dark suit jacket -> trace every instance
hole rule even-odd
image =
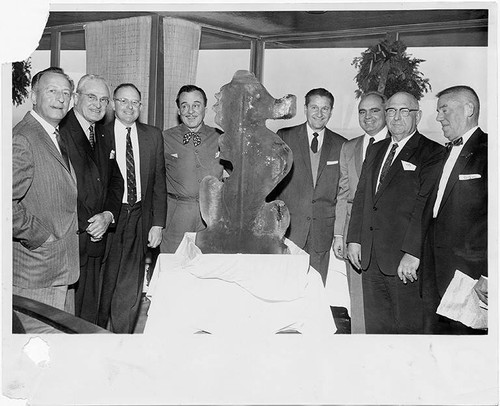
[[[142,218],[144,250],[147,251],[147,236],[152,226],[156,226],[165,227],[166,222],[167,202],[167,195],[165,173],[165,165],[163,141],[161,130],[155,127],[142,123],[136,122],[138,137],[140,161],[141,194],[142,210]],[[113,150],[116,150],[114,127],[114,120],[103,127],[104,137],[111,137]]]
[[[79,273],[77,206],[77,185],[73,167],[69,170],[56,146],[39,122],[28,112],[21,122],[14,127],[12,143],[12,170],[13,186],[12,190],[13,242],[13,286],[32,289],[54,286],[69,285],[77,281]],[[54,241],[46,242],[52,234]]]
[[[115,158],[111,155],[112,147],[112,141],[109,135],[105,136],[100,125],[95,126],[96,143],[94,149],[92,149],[86,135],[72,108],[60,123],[60,133],[66,143],[69,156],[76,173],[78,194],[78,218],[80,237],[80,253],[95,257],[104,255],[105,238],[98,242],[90,242],[90,237],[85,231],[89,224],[88,219],[95,215],[104,211],[111,211],[116,222],[120,210],[124,188],[124,182]]]
[[[431,248],[426,244],[426,257],[429,253],[434,256],[434,266],[431,272],[435,273],[438,290],[442,296],[454,275],[456,268],[474,279],[478,279],[482,275],[488,275],[487,266],[487,209],[488,193],[487,134],[478,128],[464,146],[453,168],[446,186],[437,216],[433,223],[434,237],[434,244]],[[426,207],[424,216],[426,223],[431,220],[438,187],[437,183]],[[427,279],[428,267],[424,267],[424,279]]]
[[[379,191],[375,193],[377,180],[386,152],[392,142],[390,138],[373,145],[364,162],[352,208],[347,241],[361,244],[361,264],[363,269],[367,268],[371,259],[372,247],[375,252],[378,264],[382,272],[387,275],[395,275],[400,261],[405,252],[420,259],[423,244],[422,217],[425,204],[439,175],[440,169],[445,152],[445,148],[416,132],[406,144],[394,160]]]
[[[278,198],[284,201],[290,212],[291,223],[286,236],[302,249],[305,244],[310,231],[312,238],[312,249],[317,252],[328,251],[332,245],[334,232],[335,208],[337,197],[337,190],[339,178],[339,160],[341,147],[346,140],[338,134],[333,132],[326,128],[322,145],[316,185],[314,188],[311,166],[309,141],[307,135],[306,123],[297,126],[281,129],[277,133],[291,149],[293,154],[293,164],[291,170],[278,186],[273,194],[276,193]]]

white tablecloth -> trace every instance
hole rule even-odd
[[[192,334],[199,331],[227,335],[231,334],[258,335],[273,334],[281,330],[295,330],[305,334],[330,335],[336,331],[328,299],[319,274],[308,266],[309,256],[287,239],[292,255],[216,254],[202,254],[194,243],[195,233],[187,233],[176,254],[160,254],[150,284],[147,294],[151,301],[144,334]]]

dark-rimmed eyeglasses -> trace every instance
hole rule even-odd
[[[389,108],[385,110],[386,114],[388,117],[392,117],[395,116],[397,111],[399,111],[400,115],[403,117],[408,117],[411,111],[412,112],[419,111],[419,109],[400,108],[399,110],[394,108]]]
[[[140,105],[141,107],[141,101],[137,100],[132,100],[125,98],[114,98],[114,101],[119,103],[121,105],[127,105],[131,104],[133,107],[138,108]]]
[[[96,95],[92,94],[84,93],[79,93],[79,92],[77,93],[87,97],[90,102],[95,103],[99,101],[100,104],[106,105],[109,103],[110,99],[107,97],[98,98]]]

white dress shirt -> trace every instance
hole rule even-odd
[[[75,117],[76,117],[86,136],[90,143],[90,132],[89,127],[94,124],[87,121],[78,111],[74,109]],[[95,131],[95,126],[94,128],[94,133]]]
[[[466,132],[462,137],[463,141],[462,145],[457,146],[453,146],[444,166],[442,174],[439,182],[437,195],[435,203],[433,209],[433,217],[436,218],[438,213],[439,209],[445,189],[453,168],[464,146],[479,126],[475,126],[475,127]]]
[[[374,144],[386,138],[388,134],[388,131],[386,126],[384,126],[383,129],[373,136],[371,136],[367,134],[364,135],[363,144],[363,153],[362,158],[363,156],[363,162],[366,157],[366,154],[370,139],[371,138],[373,137],[374,141],[373,142]]]
[[[51,139],[56,147],[60,154],[61,152],[56,137],[55,132],[57,128],[54,127],[46,121],[38,114],[33,110],[29,112],[31,113],[31,115],[40,123]]]
[[[314,137],[312,133],[317,133],[318,135],[317,139],[318,141],[318,148],[317,152],[318,154],[321,150],[322,144],[323,144],[325,128],[319,131],[313,129],[309,127],[309,124],[306,124],[307,132],[309,143],[309,149],[312,141]]]
[[[123,203],[128,203],[127,179],[126,158],[126,145],[127,127],[116,118],[114,126],[116,151],[116,159],[124,181],[124,194],[122,200]],[[134,158],[135,172],[137,197],[137,201],[140,201],[141,197],[140,165],[140,159],[138,137],[136,124],[134,122],[131,126],[131,133],[130,133]]]

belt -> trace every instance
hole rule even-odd
[[[199,202],[199,198],[197,197],[181,196],[175,195],[171,193],[167,193],[168,197],[172,199],[184,202]]]

